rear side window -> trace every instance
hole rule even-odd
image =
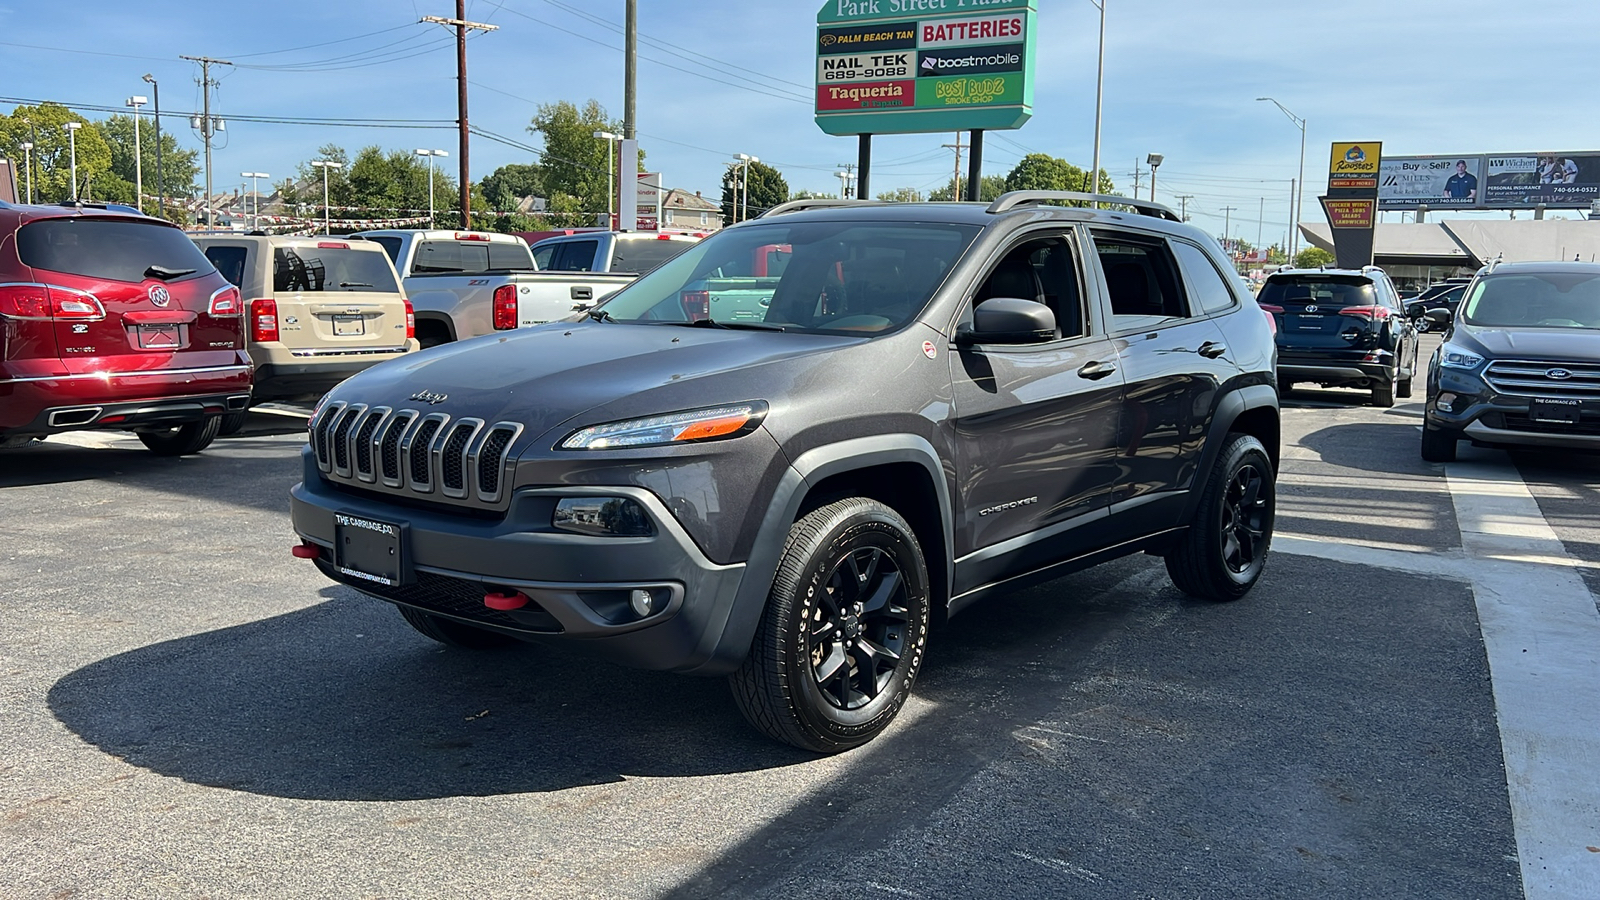
[[[193,274],[208,274],[215,269],[192,240],[176,227],[133,219],[100,219],[84,217],[62,217],[36,221],[23,226],[17,236],[18,253],[23,264],[41,270],[113,281],[136,283],[151,278],[173,280]],[[146,274],[154,267],[166,272]],[[172,272],[184,273],[175,277]]]
[[[694,243],[683,240],[650,239],[618,240],[611,267],[612,272],[643,274],[650,271],[687,250]]]
[[[1236,302],[1232,289],[1206,253],[1198,247],[1181,241],[1174,241],[1172,245],[1188,278],[1191,301],[1197,310],[1208,314],[1221,312],[1232,308]]]
[[[398,289],[391,265],[384,254],[370,250],[293,246],[276,248],[274,255],[274,292],[369,292],[397,293]]]
[[[1113,315],[1150,318],[1180,318],[1186,316],[1186,310],[1172,254],[1163,240],[1096,231],[1094,241],[1104,273]],[[1142,327],[1145,323],[1128,323]]]
[[[536,265],[540,270],[546,270],[550,269],[553,256],[557,248],[555,244],[541,246],[532,251],[533,258]]]
[[[248,252],[247,247],[233,246],[211,246],[204,249],[204,254],[230,284],[243,288],[244,273]]]
[[[558,245],[549,268],[556,271],[579,272],[592,272],[595,255],[598,249],[598,241],[586,240],[565,242]]]
[[[368,239],[380,245],[388,256],[392,264],[398,268],[400,264],[399,255],[402,245],[402,239],[394,236],[379,236]]]

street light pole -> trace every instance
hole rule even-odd
[[[163,153],[161,137],[159,96],[159,87],[157,81],[150,73],[142,75],[142,80],[152,85],[154,102],[154,127],[157,146],[156,146],[158,189],[158,215],[164,217],[164,184]]]
[[[435,228],[435,197],[433,167],[433,158],[438,157],[448,157],[448,152],[441,149],[417,149],[414,154],[428,158],[429,217],[429,229]]]
[[[1150,199],[1152,203],[1156,201],[1156,172],[1158,168],[1164,161],[1163,154],[1153,153],[1147,155],[1146,163],[1150,166],[1151,172],[1151,178]]]
[[[618,135],[605,131],[597,131],[592,135],[598,139],[604,139],[607,143],[608,165],[608,185],[606,218],[608,230],[615,231],[617,217],[614,211],[616,207],[616,194],[615,181],[616,155],[614,142],[623,139]]]
[[[69,133],[69,146],[71,181],[71,199],[75,201],[79,197],[75,148],[75,132],[82,127],[82,122],[70,121],[64,124]]]
[[[148,103],[148,98],[138,95],[129,97],[125,102],[125,106],[133,109],[133,125],[135,141],[136,185],[135,202],[134,206],[143,212],[142,199],[142,156],[140,128],[139,108]]]
[[[759,162],[759,158],[745,154],[734,154],[734,158],[742,161],[743,200],[740,209],[739,221],[748,221],[749,170],[751,164]]]
[[[1099,44],[1095,123],[1092,170],[1090,176],[1091,194],[1099,194],[1099,181],[1101,150],[1101,141],[1105,56],[1106,0],[1088,0],[1100,11]],[[1093,205],[1097,209],[1099,205],[1097,200]]]
[[[1279,102],[1271,97],[1258,97],[1257,102],[1271,102],[1276,106],[1300,129],[1301,135],[1298,187],[1291,206],[1290,253],[1291,259],[1298,246],[1298,219],[1303,217],[1303,201],[1307,120],[1296,115]]]
[[[328,185],[329,179],[329,169],[341,169],[343,164],[329,160],[313,160],[310,164],[315,167],[321,168],[323,173],[325,222],[324,233],[327,234],[331,233],[331,214],[329,206],[329,189]]]
[[[251,172],[242,172],[241,177],[251,178],[252,188],[253,213],[254,223],[254,230],[261,231],[259,207],[259,192],[257,183],[257,179],[266,178],[270,178],[269,173]]]
[[[32,142],[21,142],[20,147],[25,151],[25,169],[27,186],[26,191],[27,202],[30,206],[33,202],[31,164],[31,152],[34,146]]]

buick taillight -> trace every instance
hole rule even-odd
[[[0,316],[19,318],[45,319],[50,317],[51,302],[48,289],[42,285],[17,284],[0,286]]]
[[[241,294],[236,288],[228,287],[218,291],[211,296],[209,306],[209,314],[214,317],[236,317],[243,314],[243,306]]]
[[[48,288],[51,302],[51,317],[57,320],[96,320],[105,318],[106,314],[104,308],[96,298],[88,294],[52,286]]]
[[[710,291],[683,291],[680,296],[681,305],[689,321],[700,321],[710,318],[709,306],[711,299]]]
[[[1339,315],[1348,315],[1366,319],[1374,322],[1388,319],[1393,314],[1393,310],[1386,306],[1378,305],[1344,307],[1339,311]]]
[[[251,340],[255,342],[275,342],[279,340],[279,332],[276,302],[270,298],[262,298],[250,301],[250,326]]]
[[[415,338],[415,328],[416,322],[413,304],[408,299],[404,299],[405,331],[405,338],[409,340]]]
[[[517,312],[516,285],[508,284],[495,289],[493,293],[493,326],[495,330],[510,330],[517,327]]]

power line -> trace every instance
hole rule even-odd
[[[361,35],[297,47],[278,50],[239,54],[232,54],[232,58],[237,59],[281,54],[316,48],[354,41],[376,36],[411,27],[416,23],[409,22],[404,24]]]
[[[229,114],[224,117],[233,121],[273,124],[384,128],[454,128],[454,120],[400,119],[364,119],[266,116],[243,114]],[[6,97],[0,96],[0,103],[35,106],[47,103],[73,110],[80,110],[126,114],[123,107],[32,98]],[[169,114],[182,117],[190,117],[202,115],[199,111],[174,110]]]

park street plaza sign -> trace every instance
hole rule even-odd
[[[830,0],[818,13],[815,121],[824,132],[834,135],[914,133],[1020,128],[1032,115],[1037,0]]]

